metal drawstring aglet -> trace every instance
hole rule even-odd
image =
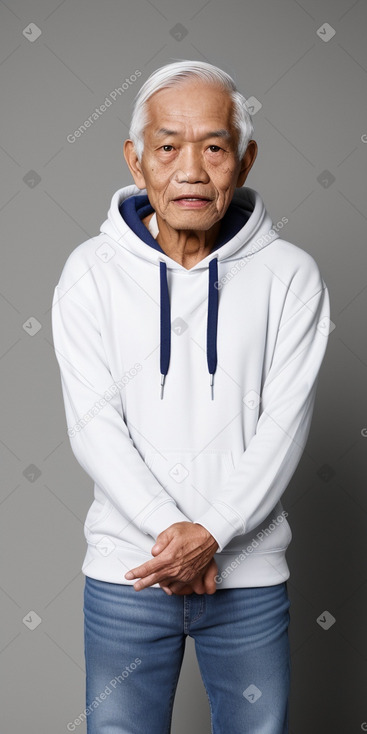
[[[165,375],[161,375],[161,389],[160,398],[163,399],[163,392],[165,379]]]
[[[211,398],[213,401],[214,397],[214,374],[211,374],[210,377],[211,394]]]

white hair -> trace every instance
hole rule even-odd
[[[177,85],[189,77],[193,77],[218,86],[227,91],[233,102],[233,124],[238,133],[237,156],[241,160],[253,133],[253,125],[251,117],[246,106],[246,99],[237,89],[234,81],[231,76],[216,66],[202,61],[180,60],[158,68],[147,79],[135,97],[129,133],[130,139],[133,141],[138,160],[141,161],[144,148],[144,129],[149,121],[147,115],[147,101],[153,94],[159,90]]]

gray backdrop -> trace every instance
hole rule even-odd
[[[86,548],[82,526],[93,496],[92,482],[73,457],[67,435],[58,366],[54,355],[51,331],[51,298],[67,256],[81,241],[98,234],[115,190],[132,182],[121,150],[129,125],[133,96],[156,67],[180,58],[206,60],[228,71],[246,97],[253,97],[253,119],[260,152],[246,184],[260,191],[274,221],[289,218],[282,236],[313,254],[330,291],[333,327],[321,372],[312,429],[303,458],[282,500],[294,535],[287,556],[290,567],[292,686],[290,718],[292,734],[352,734],[367,730],[367,537],[366,451],[367,445],[366,243],[367,63],[365,0],[281,0],[181,2],[169,0],[103,1],[9,0],[0,3],[1,38],[0,55],[2,117],[0,214],[3,236],[1,279],[2,337],[0,365],[2,382],[1,481],[1,717],[5,734],[62,734],[85,707],[82,600],[84,577],[80,569]],[[172,734],[210,733],[209,707],[195,657],[194,642],[189,637],[174,707]],[[138,68],[142,77],[129,84],[79,138],[67,138]],[[75,730],[85,733],[85,723]]]

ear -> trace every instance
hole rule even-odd
[[[139,189],[145,189],[146,187],[145,180],[141,166],[136,153],[134,144],[132,140],[126,139],[123,146],[123,151],[126,162],[133,177],[134,181],[136,185]]]
[[[255,140],[250,140],[248,143],[247,148],[243,157],[241,161],[241,165],[239,175],[237,180],[236,187],[242,187],[249,173],[256,158],[258,150],[257,144]]]

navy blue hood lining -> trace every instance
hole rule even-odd
[[[210,376],[211,399],[214,399],[214,376],[217,366],[218,282],[218,258],[214,257],[209,262],[207,337],[206,349],[208,369]],[[171,332],[170,303],[167,276],[167,265],[163,259],[160,263],[160,360],[161,384],[161,398],[162,400],[165,380],[169,368],[171,347]],[[146,244],[160,252],[166,254],[141,220],[154,212],[147,195],[128,196],[119,206],[119,211],[122,217],[133,232]],[[216,243],[211,252],[214,252],[228,242],[248,221],[250,214],[237,204],[231,202],[222,220]]]
[[[164,252],[158,243],[153,237],[148,229],[141,220],[150,214],[153,214],[154,210],[147,195],[137,195],[129,197],[122,202],[119,207],[119,211],[122,217],[128,225],[141,240],[158,251]],[[243,207],[231,202],[222,220],[217,240],[212,250],[214,252],[233,238],[238,231],[245,225],[248,220],[249,216]]]

